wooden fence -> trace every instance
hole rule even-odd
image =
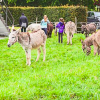
[[[89,22],[78,22],[76,16],[75,18],[75,22],[77,29],[77,33],[81,33],[81,26],[84,25],[91,23]],[[100,29],[100,22],[91,22],[94,23],[96,24],[96,29]]]
[[[75,18],[75,24],[77,28],[76,32],[79,33],[81,33],[81,25],[85,24],[84,25],[89,24],[89,22],[78,22],[76,16]],[[100,29],[100,22],[92,22],[96,24],[96,28],[99,29]],[[30,22],[28,24],[36,23],[40,23],[42,21],[37,21],[37,19],[36,17],[36,21]],[[53,26],[55,30],[55,22],[50,22],[54,25]],[[14,26],[16,26],[20,25],[18,24],[16,25]]]

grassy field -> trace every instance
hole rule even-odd
[[[58,43],[58,37],[53,35],[52,38],[48,38],[46,44],[46,60],[47,61],[43,62],[43,52],[41,53],[40,58],[38,62],[35,62],[37,54],[37,50],[32,50],[31,66],[27,66],[26,64],[26,60],[25,53],[21,46],[17,43],[15,44],[10,48],[7,47],[8,38],[4,39],[5,40],[0,40],[0,100],[53,100],[51,99],[60,100],[100,100],[100,56],[94,56],[93,53],[93,48],[92,46],[92,51],[90,55],[88,56],[85,55],[82,50],[81,45],[80,39],[85,39],[84,35],[80,34],[75,34],[73,38],[73,45],[67,45],[67,40],[65,34],[63,37],[63,43],[61,44]]]

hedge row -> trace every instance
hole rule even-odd
[[[77,18],[78,22],[86,22],[87,12],[87,7],[79,6],[62,6],[58,7],[9,7],[9,9],[11,12],[15,20],[15,24],[18,24],[19,20],[19,16],[20,17],[22,12],[27,16],[28,20],[28,22],[33,22],[37,19],[35,18],[38,17],[38,21],[42,21],[41,20],[45,14],[47,15],[49,20],[52,22],[60,21],[58,20],[60,19],[58,18],[63,17],[66,23],[68,21],[72,20],[70,21],[75,21],[75,15]]]

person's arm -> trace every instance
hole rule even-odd
[[[19,18],[19,25],[21,28],[21,18]]]
[[[28,25],[28,20],[26,16],[26,28]]]
[[[42,19],[40,24],[42,25],[43,21]]]
[[[60,27],[59,22],[56,26],[56,28],[59,28]]]
[[[65,25],[63,25],[63,29],[65,29]]]
[[[47,23],[50,23],[49,19],[48,21],[47,19]]]

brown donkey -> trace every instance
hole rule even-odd
[[[85,33],[85,37],[89,37],[89,34],[91,34],[95,32],[96,32],[96,27],[95,23],[92,23],[84,25],[81,26],[81,30],[82,34]]]
[[[87,54],[85,55],[89,55],[91,52],[91,47],[93,44],[95,33],[85,39],[84,41],[82,40],[81,40],[83,52]]]
[[[93,43],[94,49],[94,54],[95,56],[97,52],[99,56],[100,52],[100,30],[98,30],[95,35]]]
[[[94,47],[94,54],[95,56],[98,52],[98,56],[100,53],[100,30],[96,31],[98,32],[92,34],[92,35],[88,37],[84,40],[85,41],[81,40],[83,52],[84,51],[88,56],[91,52],[91,47],[89,47],[93,45]]]
[[[72,40],[73,36],[76,31],[76,26],[74,22],[70,21],[66,23],[65,26],[65,32],[67,35],[67,44],[70,44],[68,43],[72,44]]]

